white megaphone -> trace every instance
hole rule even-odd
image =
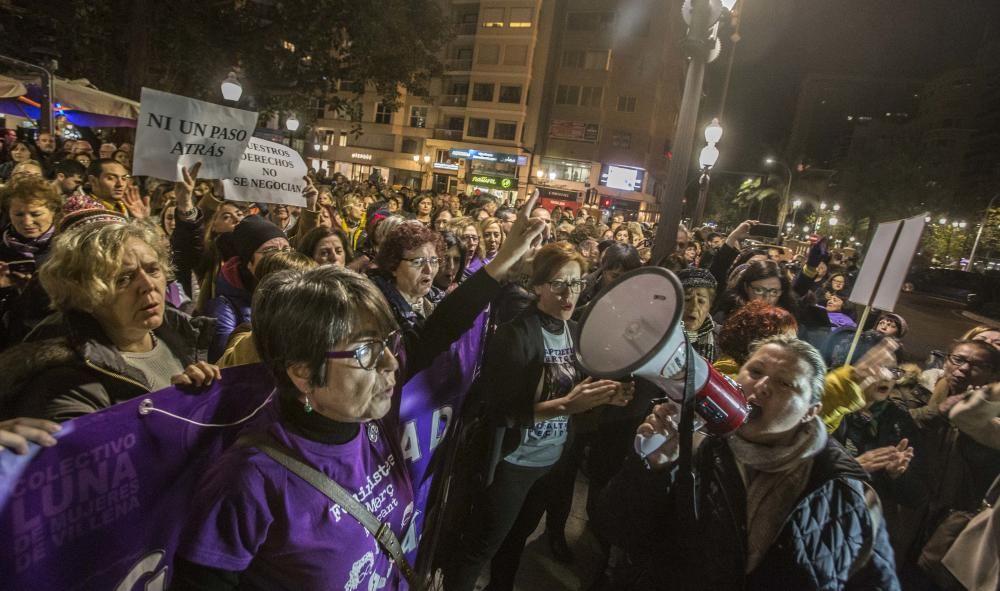
[[[637,376],[651,381],[664,390],[668,397],[679,402],[683,399],[686,379],[687,345],[682,319],[684,300],[683,288],[678,278],[668,270],[657,267],[644,267],[627,273],[599,294],[590,304],[581,318],[576,347],[578,360],[586,373],[597,378],[618,379],[629,376]],[[729,378],[721,374],[700,355],[693,358],[694,378],[694,409],[702,424],[700,430],[712,435],[727,435],[739,428],[748,418],[750,410],[740,387]],[[662,437],[659,442],[651,441],[642,446],[648,453],[663,443]]]

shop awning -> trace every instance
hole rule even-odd
[[[139,103],[134,101],[92,88],[87,80],[68,80],[56,78],[53,83],[54,89],[53,108],[56,114],[65,116],[69,122],[79,126],[98,127],[135,127],[139,112]],[[26,85],[15,79],[0,75],[0,112],[26,118],[37,120],[40,114],[41,87],[36,83]],[[25,90],[19,94],[12,94],[19,90]],[[9,88],[7,95],[2,91]]]

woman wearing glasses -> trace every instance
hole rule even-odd
[[[285,271],[266,278],[255,293],[253,329],[261,355],[276,380],[276,401],[263,421],[247,429],[255,435],[251,445],[231,447],[207,473],[193,502],[189,529],[178,552],[172,589],[384,589],[388,591],[407,588],[407,566],[413,562],[420,534],[416,527],[413,487],[399,443],[403,429],[397,392],[409,378],[429,364],[470,326],[499,290],[499,282],[542,232],[541,224],[527,219],[522,212],[509,239],[493,261],[446,297],[422,327],[402,334],[383,296],[369,279],[346,269],[324,266],[308,271]],[[378,541],[341,503],[336,503],[260,449],[264,446],[279,447],[343,488],[382,524]],[[404,556],[394,559],[388,548],[400,547]]]
[[[445,253],[444,242],[439,234],[418,221],[410,220],[400,224],[387,235],[376,256],[377,271],[372,277],[392,309],[396,321],[404,331],[412,330],[422,325],[434,308],[428,296]]]
[[[569,243],[554,243],[541,248],[534,257],[529,285],[537,299],[535,304],[512,321],[501,326],[491,342],[480,383],[490,418],[504,434],[497,465],[488,467],[492,473],[491,483],[484,491],[478,514],[484,521],[469,528],[473,533],[445,577],[447,591],[471,591],[484,565],[491,560],[490,590],[512,590],[525,540],[534,530],[549,501],[549,475],[567,447],[570,433],[570,416],[607,404],[625,405],[632,394],[619,383],[608,380],[583,379],[575,363],[570,320],[584,282],[581,275],[587,263]]]

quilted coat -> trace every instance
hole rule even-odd
[[[706,439],[699,448],[694,462],[699,512],[693,527],[685,527],[675,518],[673,486],[676,470],[647,470],[634,455],[602,494],[595,520],[599,531],[627,552],[626,565],[615,584],[616,589],[796,590],[899,590],[894,560],[885,527],[875,527],[863,495],[864,472],[839,443],[832,440],[815,458],[807,485],[776,538],[756,569],[746,574],[747,544],[746,491],[734,457],[724,439]]]

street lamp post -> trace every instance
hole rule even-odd
[[[989,220],[989,215],[995,200],[1000,197],[1000,193],[998,193],[993,195],[989,202],[981,224],[980,225],[975,238],[966,266],[964,270],[968,272],[972,271],[974,261],[976,254],[983,230],[986,226]]]
[[[791,183],[792,185],[792,172],[789,166],[784,162],[774,157],[769,157],[765,159],[765,164],[770,165],[779,165],[785,169],[787,175],[787,179],[781,202],[779,206],[777,224],[779,227],[784,225],[785,219],[787,217],[789,202]]]
[[[705,66],[709,62],[717,40],[713,37],[712,26],[721,15],[723,7],[718,0],[690,0],[681,12],[689,28],[684,44],[690,60],[687,69],[684,90],[677,118],[678,122],[673,141],[674,152],[665,181],[666,190],[661,203],[661,216],[655,240],[652,260],[659,261],[675,249],[678,225],[680,225],[686,180],[691,161],[692,146],[704,82]]]
[[[798,210],[800,206],[801,208],[802,203],[801,199],[795,199],[792,204],[793,206],[792,215],[791,226],[794,227]]]
[[[695,214],[692,219],[692,226],[695,227],[701,223],[704,213],[710,181],[710,171],[717,162],[719,155],[717,144],[721,139],[723,131],[718,119],[713,119],[711,123],[705,128],[704,133],[707,145],[702,149],[699,158],[701,174],[699,181],[699,194]]]
[[[239,81],[235,72],[230,72],[221,84],[221,92],[225,100],[233,103],[237,103],[242,95],[243,89],[241,84]]]

